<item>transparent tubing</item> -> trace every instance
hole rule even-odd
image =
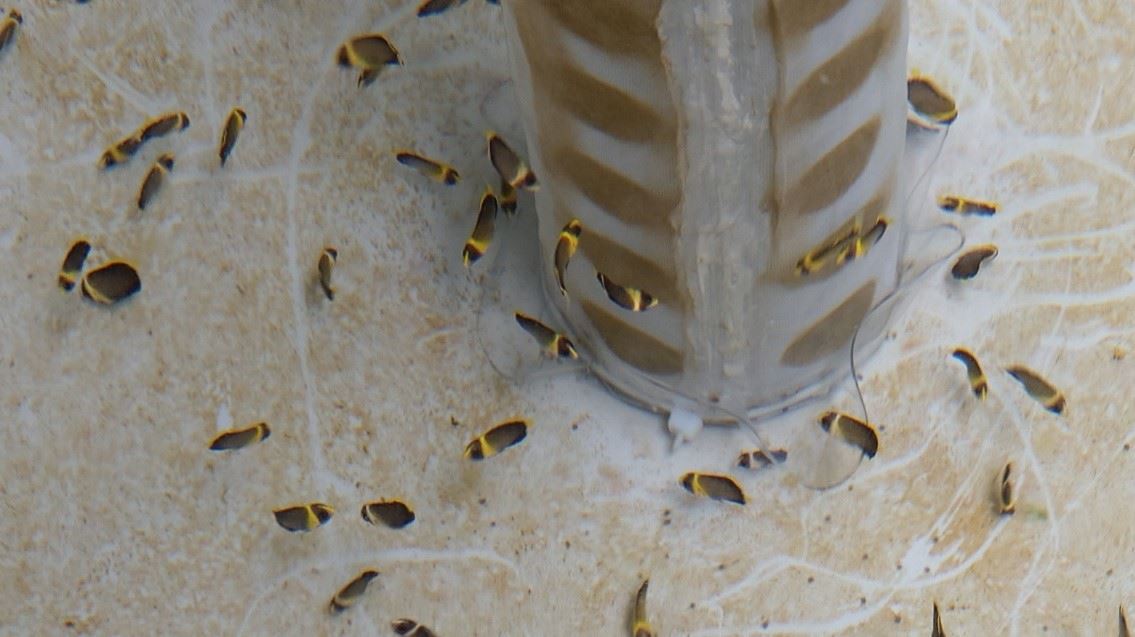
[[[660,412],[680,408],[712,421],[730,413],[758,416],[827,391],[847,374],[852,337],[870,311],[897,288],[908,228],[905,195],[913,187],[902,166],[906,123],[906,4],[897,0],[506,0],[513,73],[531,163],[542,184],[536,198],[544,295],[595,374],[630,399]],[[579,245],[565,273],[566,296],[560,293],[552,264],[560,230],[573,218],[583,225]],[[660,302],[648,311],[632,312],[611,301],[595,273],[650,294]],[[856,337],[859,362],[878,345],[888,320],[873,315]]]

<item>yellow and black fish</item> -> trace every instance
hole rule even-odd
[[[977,246],[958,257],[951,269],[951,274],[955,280],[966,280],[971,279],[977,275],[982,265],[987,261],[997,256],[998,252],[997,247],[991,244],[987,244]]]
[[[209,446],[209,450],[220,451],[238,450],[267,439],[271,433],[269,426],[266,422],[258,422],[246,427],[225,431],[214,437]]]
[[[370,85],[379,75],[384,67],[401,65],[402,61],[397,50],[385,36],[380,34],[363,34],[351,38],[341,45],[337,52],[336,57],[337,62],[340,66],[353,68],[359,71],[357,83],[360,88]]]
[[[15,9],[10,9],[5,17],[0,18],[0,53],[11,43],[23,21],[22,15]]]
[[[133,156],[141,145],[141,140],[135,135],[131,135],[116,142],[101,155],[98,164],[99,168],[105,169],[123,163]]]
[[[962,348],[953,350],[952,357],[962,362],[966,368],[968,381],[974,394],[980,399],[984,400],[988,393],[988,386],[986,377],[975,356],[967,350]]]
[[[1012,482],[1011,472],[1013,463],[1009,462],[998,475],[996,493],[998,509],[1001,514],[1008,515],[1015,513],[1015,506],[1016,494]]]
[[[820,424],[824,431],[860,449],[866,457],[873,458],[878,451],[879,443],[877,432],[870,424],[848,414],[832,411],[827,411],[820,417]]]
[[[500,182],[500,206],[502,211],[506,214],[511,216],[515,214],[518,208],[518,200],[519,194],[516,188],[513,187],[502,178]]]
[[[498,134],[489,130],[486,134],[489,160],[501,178],[514,188],[520,189],[535,190],[538,185],[536,176],[519,156]]]
[[[332,278],[333,268],[337,260],[338,252],[335,248],[329,247],[325,247],[319,258],[317,267],[319,276],[319,282],[322,289],[328,300],[334,300],[335,291],[332,285]]]
[[[563,358],[578,359],[579,355],[573,344],[568,338],[536,319],[516,311],[515,316],[517,323],[539,343],[545,355],[551,358]]]
[[[931,637],[946,637],[946,634],[943,628],[940,615],[939,608],[936,602],[933,603],[932,628],[932,632]]]
[[[59,273],[58,282],[61,288],[66,291],[72,290],[80,276],[86,259],[91,249],[91,245],[86,239],[80,238],[73,242],[65,256]]]
[[[496,425],[467,445],[464,452],[466,458],[477,461],[489,458],[512,446],[516,445],[526,438],[528,430],[528,423],[524,420],[516,420],[502,423]]]
[[[907,88],[908,103],[916,114],[923,119],[938,125],[950,125],[956,118],[958,113],[955,101],[931,79],[923,76],[916,76],[908,79]]]
[[[84,297],[101,304],[111,305],[126,299],[141,290],[141,283],[140,278],[134,266],[124,261],[111,261],[85,273],[82,279],[81,288]]]
[[[462,253],[464,267],[469,267],[483,256],[492,240],[495,230],[495,222],[499,207],[497,199],[490,189],[486,189],[481,201],[476,222],[472,232],[465,244]]]
[[[632,637],[657,637],[647,617],[646,606],[649,579],[645,579],[641,584],[636,594],[633,615],[632,613],[631,632]]]
[[[1045,409],[1056,414],[1062,414],[1066,406],[1065,398],[1062,393],[1046,380],[1036,373],[1023,366],[1016,365],[1006,368],[1007,372],[1023,386],[1027,394],[1042,405]]]
[[[417,12],[417,17],[424,17],[442,13],[452,8],[465,4],[468,0],[424,0],[420,5]]]
[[[174,166],[175,161],[172,153],[166,153],[159,156],[144,179],[140,188],[137,202],[139,209],[144,210],[151,199],[161,187],[164,182],[165,177]]]
[[[395,500],[381,500],[364,504],[361,511],[362,518],[372,525],[382,524],[393,529],[401,529],[414,522],[416,518],[414,511],[403,502]]]
[[[460,179],[459,173],[452,167],[436,160],[424,156],[411,151],[401,151],[396,153],[396,158],[399,163],[412,168],[424,175],[446,185],[455,185]]]
[[[858,218],[852,218],[842,227],[798,260],[795,266],[796,274],[803,276],[817,274],[831,265],[840,265],[845,262],[855,249],[856,242],[860,239],[861,225]]]
[[[650,309],[658,304],[658,300],[645,291],[635,288],[623,286],[612,281],[601,272],[597,272],[597,279],[603,287],[611,301],[623,308],[635,312],[642,312]]]
[[[339,613],[354,605],[362,596],[365,592],[370,582],[379,575],[379,571],[372,569],[368,569],[361,572],[338,592],[330,601],[329,608],[332,613]]]
[[[143,142],[150,139],[163,136],[173,131],[181,131],[190,126],[190,121],[186,113],[182,112],[171,112],[157,116],[146,121],[141,127],[137,136]]]
[[[941,210],[948,212],[952,212],[963,215],[990,216],[995,215],[998,210],[998,205],[994,202],[972,199],[954,195],[943,195],[938,197],[938,205]]]
[[[277,509],[273,511],[277,523],[283,528],[291,532],[306,532],[311,531],[327,523],[334,516],[334,507],[323,503],[316,502]]]
[[[882,239],[889,225],[889,220],[883,216],[879,216],[871,227],[857,237],[850,258],[854,259],[862,256]]]
[[[224,166],[235,145],[240,134],[247,120],[247,114],[242,108],[234,107],[229,113],[222,129],[219,146],[219,156],[221,166]]]
[[[746,497],[740,485],[731,477],[726,475],[696,472],[690,472],[683,475],[680,480],[681,486],[693,494],[710,498],[715,500],[731,502],[741,505],[746,504]]]
[[[766,451],[759,448],[743,451],[738,458],[736,464],[740,467],[750,469],[757,469],[771,465],[784,463],[787,459],[787,451],[783,449],[773,449]]]
[[[577,219],[571,219],[563,228],[559,234],[554,254],[554,273],[561,294],[567,297],[567,292],[564,278],[571,259],[577,249],[582,231],[582,223]]]
[[[435,637],[435,633],[427,627],[414,620],[406,618],[401,618],[392,621],[392,628],[395,634],[406,637]]]

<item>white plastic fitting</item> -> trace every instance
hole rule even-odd
[[[595,373],[630,399],[660,411],[691,403],[707,422],[763,413],[824,391],[847,374],[851,338],[872,308],[897,287],[906,234],[902,169],[905,129],[907,8],[900,0],[506,0],[514,78],[531,162],[541,182],[537,204],[546,296]],[[561,294],[553,274],[554,252],[561,229],[573,218],[583,223],[579,246],[566,272],[567,296]],[[635,313],[612,302],[595,273],[658,298],[658,306]],[[887,321],[872,319],[857,338],[860,355],[878,342]]]

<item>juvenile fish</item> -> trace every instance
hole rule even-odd
[[[574,345],[568,338],[536,319],[516,311],[515,316],[517,323],[539,343],[545,356],[552,358],[563,358],[578,359],[579,355]]]
[[[142,183],[139,192],[137,203],[140,210],[144,210],[154,195],[158,192],[165,180],[165,178],[173,168],[175,161],[172,153],[166,153],[159,156],[147,174]]]
[[[1045,409],[1056,414],[1062,414],[1066,406],[1065,396],[1050,383],[1038,374],[1023,366],[1015,365],[1007,368],[1007,372],[1022,385],[1028,395],[1042,405]]]
[[[227,117],[221,134],[218,152],[221,166],[223,167],[232,151],[245,124],[247,119],[246,111],[238,107],[234,107],[230,112]]]
[[[877,433],[871,425],[848,414],[832,411],[828,411],[821,416],[820,423],[823,430],[847,443],[859,448],[867,458],[873,458],[878,450],[879,442]]]
[[[335,293],[332,283],[332,278],[333,268],[337,260],[338,252],[335,248],[329,247],[325,247],[321,254],[317,266],[320,286],[329,301],[334,300]]]
[[[635,600],[634,611],[632,616],[631,633],[632,637],[656,637],[656,634],[648,620],[647,615],[646,607],[649,579],[645,579],[641,584],[636,594]]]
[[[137,136],[143,142],[154,138],[163,136],[174,131],[181,131],[190,126],[190,121],[186,113],[182,112],[172,112],[157,116],[146,121],[142,126]]]
[[[559,234],[554,254],[554,267],[555,277],[561,294],[567,297],[567,292],[564,278],[571,259],[577,249],[582,231],[582,223],[577,219],[571,219],[563,228]]]
[[[621,285],[612,281],[602,273],[597,272],[597,278],[607,294],[609,299],[617,305],[632,312],[642,312],[650,309],[658,305],[658,300],[648,293],[640,289]]]
[[[257,422],[247,427],[225,431],[214,437],[209,446],[210,451],[223,451],[236,450],[244,448],[267,439],[271,433],[269,426],[266,422]]]
[[[952,357],[960,361],[966,366],[967,376],[972,391],[980,400],[984,400],[988,393],[988,386],[986,377],[980,365],[974,355],[966,349],[958,348],[953,351]]]
[[[504,450],[518,444],[526,438],[529,424],[523,420],[503,422],[493,427],[479,437],[470,442],[465,448],[464,456],[469,459],[477,461],[492,457]]]
[[[397,161],[403,165],[409,167],[430,178],[446,185],[455,185],[460,180],[460,175],[453,167],[438,161],[410,151],[401,151],[396,154]]]
[[[71,246],[66,254],[60,269],[58,283],[63,290],[68,291],[73,289],[80,275],[87,257],[91,249],[91,244],[85,239],[77,239]]]
[[[938,205],[940,209],[947,212],[951,212],[963,215],[992,216],[998,212],[998,205],[994,202],[973,199],[952,195],[943,195],[938,197]]]
[[[435,633],[430,629],[414,620],[406,618],[402,618],[392,621],[392,628],[397,635],[408,637],[435,637]]]
[[[363,505],[361,513],[363,519],[373,525],[382,524],[393,529],[401,529],[414,522],[416,518],[414,511],[405,503],[395,500],[381,500],[372,502]]]
[[[940,125],[949,125],[956,119],[958,112],[954,99],[950,96],[930,78],[923,76],[916,76],[908,79],[907,88],[908,103],[917,115],[927,121]]]
[[[112,305],[128,298],[141,290],[141,283],[140,278],[134,266],[124,261],[112,261],[87,272],[84,276],[81,283],[81,291],[84,297],[99,304]]]
[[[279,526],[291,532],[309,532],[329,522],[334,514],[334,508],[324,503],[312,503],[286,507],[272,511]]]
[[[715,500],[724,501],[742,505],[746,504],[746,497],[740,485],[731,477],[726,475],[696,472],[688,472],[681,477],[680,483],[686,490],[695,495],[706,497]]]
[[[330,611],[334,614],[339,613],[354,605],[362,597],[371,581],[379,575],[378,571],[373,569],[369,569],[361,572],[338,592],[332,599],[329,605]]]
[[[975,247],[958,257],[951,269],[951,274],[955,280],[968,280],[975,277],[983,264],[997,256],[998,252],[997,247],[991,244],[987,244]]]
[[[467,240],[463,249],[462,256],[464,266],[469,267],[483,257],[493,238],[495,231],[495,222],[499,207],[497,199],[490,190],[486,189],[480,203],[477,219],[471,234]]]
[[[538,186],[536,176],[514,150],[495,132],[489,131],[486,135],[489,159],[499,176],[512,187],[519,189],[535,190]]]

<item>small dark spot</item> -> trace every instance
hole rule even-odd
[[[813,576],[809,576],[807,579],[807,583],[810,584],[814,582],[814,578]]]
[[[571,430],[574,431],[578,430],[578,423],[573,423],[571,426]]]
[[[1106,571],[1106,575],[1109,576],[1113,575],[1113,569],[1109,569]]]
[[[690,603],[689,605],[689,609],[691,609],[691,610],[695,608],[695,603]]]
[[[496,524],[495,520],[490,522],[490,526],[491,528],[495,528]]]
[[[1042,632],[1047,632],[1047,625],[1042,625]]]
[[[824,520],[825,523],[827,523],[831,521],[831,515],[829,514],[830,515],[825,515]]]
[[[767,630],[769,626],[769,621],[767,620],[763,620],[761,626],[763,630]]]
[[[485,498],[480,498],[478,501],[479,504],[483,506],[485,506],[487,503],[487,499]]]
[[[930,573],[930,570],[928,566],[926,567],[924,567],[924,573]]]
[[[902,564],[900,563],[896,565],[896,569],[898,570],[902,570]]]
[[[896,615],[894,619],[894,623],[896,624],[900,624],[902,620],[901,616]]]
[[[854,487],[853,485],[849,485],[847,491],[849,492],[853,491]]]
[[[570,540],[565,540],[565,548],[570,550],[571,546]]]
[[[450,418],[450,422],[451,426],[456,427],[460,426],[459,422],[455,417],[451,416]]]
[[[939,538],[937,535],[933,535],[932,538],[932,542],[933,544],[937,544],[939,540]]]
[[[861,597],[860,600],[860,602],[861,606],[866,605],[867,601],[865,597]]]
[[[64,622],[64,626],[68,628],[74,628],[76,624],[74,620],[67,620]]]
[[[1123,450],[1125,451],[1129,451],[1130,449],[1130,445],[1129,443],[1125,443],[1123,446]]]
[[[868,560],[869,556],[866,552],[862,556],[862,560],[864,561]]]
[[[721,564],[719,564],[717,568],[718,568],[719,571],[723,571],[726,567],[727,566],[723,563]]]

